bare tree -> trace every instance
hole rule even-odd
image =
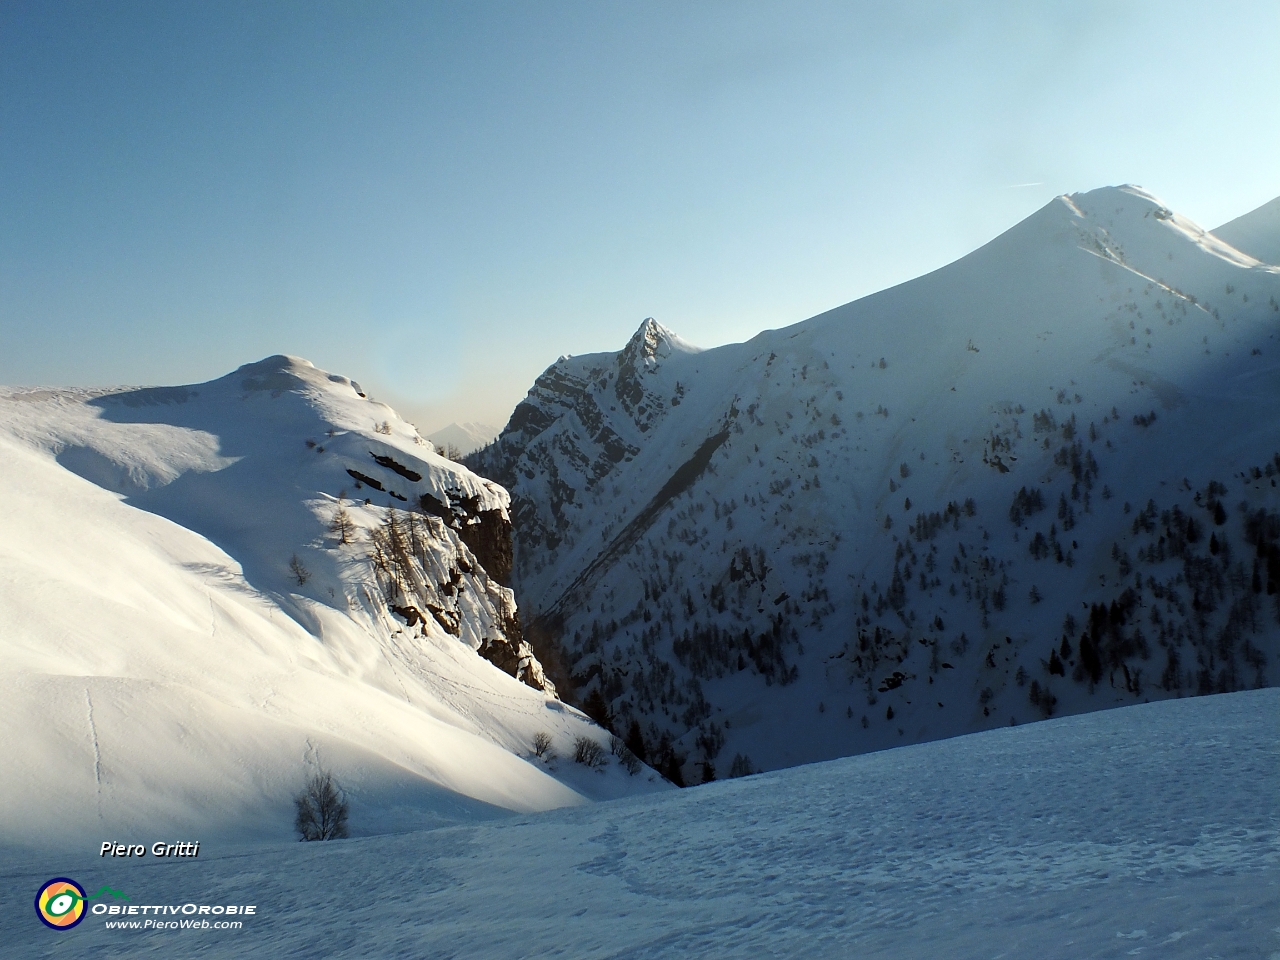
[[[292,556],[289,567],[299,586],[303,585],[310,579],[311,575],[299,558],[296,553]]]
[[[349,806],[344,793],[335,783],[330,772],[321,770],[310,778],[304,791],[294,798],[296,811],[295,828],[303,841],[339,839],[349,836],[347,826]]]
[[[594,739],[583,736],[575,737],[574,746],[574,761],[592,768],[603,766],[606,761],[603,747]]]
[[[533,741],[535,756],[540,757],[544,757],[551,746],[552,740],[549,734],[544,731],[536,734]]]
[[[339,543],[346,544],[351,542],[354,531],[354,525],[343,501],[339,500],[338,506],[329,528],[339,539]]]
[[[630,775],[636,775],[641,769],[641,761],[622,739],[616,736],[610,736],[610,743],[611,753],[616,756]]]

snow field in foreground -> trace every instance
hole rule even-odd
[[[1270,689],[1131,707],[896,749],[655,796],[639,797],[471,825],[329,843],[202,848],[199,861],[103,861],[88,849],[73,856],[7,855],[0,876],[7,894],[0,929],[10,957],[255,957],[773,957],[1276,958],[1280,949],[1280,691]],[[36,922],[30,897],[51,876],[71,876],[92,892],[105,883],[125,892],[133,903],[254,903],[259,908],[240,930],[120,931],[91,915],[75,930],[55,934]]]

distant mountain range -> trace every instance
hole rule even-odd
[[[1280,648],[1280,266],[1280,200],[1209,233],[1138,188],[1125,186],[1058,198],[984,247],[926,276],[742,343],[701,351],[648,319],[620,352],[560,358],[539,377],[494,444],[466,460],[470,468],[510,489],[516,542],[512,577],[534,645],[561,689],[669,774],[687,781],[807,762],[1103,707],[1274,684]]]
[[[492,442],[500,432],[500,428],[474,422],[460,423],[454,422],[443,428],[427,435],[426,439],[433,443],[440,452],[447,453],[456,452],[456,456],[465,456]]]

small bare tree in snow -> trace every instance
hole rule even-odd
[[[552,741],[549,734],[544,731],[536,734],[533,740],[533,743],[535,756],[540,758],[546,756],[551,746]]]
[[[594,739],[584,736],[578,736],[574,742],[574,761],[592,768],[603,766],[605,762],[605,753],[603,747]]]
[[[299,586],[304,585],[312,577],[295,552],[292,557],[289,566],[291,572],[296,579]]]
[[[329,528],[338,538],[340,543],[349,544],[352,540],[355,528],[349,513],[346,509],[343,501],[339,500],[338,506]]]
[[[349,805],[343,792],[334,781],[330,772],[322,770],[311,777],[302,793],[295,797],[295,829],[299,832],[301,841],[326,840],[344,838],[348,836]]]

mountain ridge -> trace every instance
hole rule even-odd
[[[644,400],[620,404],[617,383],[635,361],[624,351],[560,359],[539,378],[495,444],[466,461],[512,491],[516,539],[514,583],[534,621],[589,569],[611,566],[573,613],[545,627],[579,699],[598,690],[621,727],[638,721],[650,749],[683,755],[685,777],[706,776],[723,755],[771,768],[989,726],[1157,695],[1256,682],[1275,653],[1275,629],[1233,638],[1236,666],[1227,678],[1209,660],[1187,673],[1206,642],[1187,637],[1222,630],[1223,607],[1149,624],[1100,625],[1089,610],[1118,603],[1147,527],[1181,524],[1193,502],[1221,502],[1218,486],[1247,467],[1268,483],[1280,437],[1269,429],[1230,433],[1232,470],[1214,474],[1209,409],[1226,403],[1232,423],[1250,422],[1257,403],[1271,404],[1280,269],[1261,264],[1173,211],[1142,189],[1126,185],[1058,198],[976,251],[930,274],[742,343],[671,356],[634,377]],[[691,488],[657,514],[621,560],[606,556],[613,537],[633,523],[700,445],[726,428],[730,433]],[[1179,577],[1168,560],[1152,561],[1166,598]],[[1240,518],[1229,531],[1235,552],[1257,546]],[[1160,499],[1163,508],[1131,530],[1133,507]],[[1275,508],[1255,482],[1248,510]],[[1132,595],[1155,603],[1146,580]],[[932,718],[920,702],[938,689]],[[1172,514],[1173,481],[1186,488]],[[1206,439],[1175,443],[1179,429]],[[1050,510],[1033,530],[1026,518]],[[833,726],[827,704],[847,723]]]

